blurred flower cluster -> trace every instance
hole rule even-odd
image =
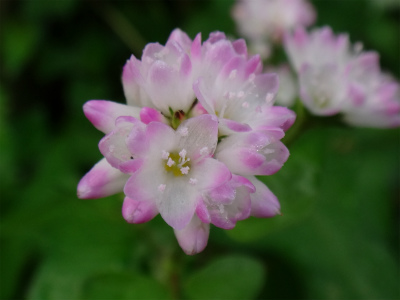
[[[313,115],[326,116],[341,114],[344,121],[350,125],[356,126],[386,128],[400,126],[400,85],[391,75],[381,72],[379,62],[379,53],[372,51],[363,51],[362,43],[351,44],[347,34],[335,35],[329,26],[314,29],[309,34],[305,28],[315,22],[315,12],[310,3],[302,0],[281,1],[269,0],[262,1],[252,0],[241,0],[236,3],[232,14],[237,23],[238,31],[259,49],[269,49],[270,41],[274,41],[275,45],[282,44],[296,76],[292,74],[286,63],[278,67],[268,66],[268,70],[277,72],[280,79],[280,90],[277,96],[277,103],[287,106],[292,106],[298,96],[304,105]],[[273,52],[263,58],[271,58]]]
[[[103,197],[122,191],[126,194],[122,210],[123,217],[130,223],[142,223],[150,220],[160,213],[163,218],[173,229],[180,245],[187,254],[194,254],[203,250],[208,240],[210,224],[226,229],[232,229],[238,221],[252,216],[261,217],[271,217],[280,213],[280,206],[276,196],[254,175],[271,175],[277,172],[288,159],[289,152],[281,140],[295,120],[295,114],[288,108],[273,105],[278,88],[278,76],[273,73],[262,73],[263,66],[259,55],[249,56],[244,39],[229,41],[222,32],[213,32],[203,44],[199,33],[193,41],[183,32],[177,28],[171,34],[165,46],[152,42],[145,47],[141,60],[133,56],[127,62],[124,68],[122,78],[127,105],[101,100],[91,100],[84,105],[85,114],[95,127],[107,135],[99,143],[100,151],[105,157],[84,176],[78,186],[78,196],[85,199]]]

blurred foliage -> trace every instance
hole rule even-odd
[[[79,180],[101,156],[96,146],[101,136],[84,117],[81,107],[88,99],[106,99],[124,102],[120,79],[122,67],[132,53],[140,57],[143,46],[148,42],[157,41],[164,44],[173,28],[180,27],[193,38],[197,32],[202,32],[204,40],[214,30],[224,31],[231,36],[236,36],[234,24],[229,15],[233,1],[81,1],[73,0],[51,1],[32,1],[2,0],[0,4],[0,143],[1,147],[0,160],[1,231],[0,236],[0,299],[344,299],[399,299],[398,281],[399,277],[399,131],[352,128],[322,120],[312,120],[310,127],[290,145],[291,156],[281,171],[272,176],[262,178],[281,201],[283,215],[270,219],[250,219],[240,222],[231,232],[212,227],[209,244],[204,252],[193,257],[186,256],[179,248],[171,230],[159,216],[147,224],[135,225],[127,224],[121,216],[122,194],[90,202],[76,199],[76,186]],[[379,4],[375,1],[320,1],[313,1],[318,13],[317,25],[331,25],[335,32],[349,32],[352,41],[362,41],[367,49],[374,49],[380,53],[383,69],[398,77],[400,45],[399,6],[388,0],[389,6]]]

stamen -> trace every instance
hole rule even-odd
[[[186,156],[187,152],[185,149],[183,149],[179,152],[179,156],[184,160]]]
[[[167,164],[169,167],[170,167],[175,164],[175,160],[174,162],[171,158],[169,158]]]
[[[166,185],[165,184],[161,184],[158,186],[158,189],[160,192],[164,192],[166,187]]]
[[[180,169],[181,173],[185,175],[188,174],[188,173],[190,169],[188,166],[186,167],[184,167]]]
[[[229,92],[228,99],[231,100],[235,97],[235,93],[233,92]]]
[[[245,102],[242,103],[242,107],[244,108],[248,108],[249,107],[249,103],[245,101]]]
[[[244,91],[239,91],[237,95],[238,98],[243,98],[245,94]]]
[[[166,159],[165,160],[169,158],[170,153],[164,150],[162,150],[162,157],[161,155],[162,159]]]
[[[194,178],[190,178],[189,183],[189,184],[193,185],[197,185],[196,184],[198,180]]]
[[[248,81],[249,80],[251,82],[255,79],[256,75],[254,73],[250,74]]]

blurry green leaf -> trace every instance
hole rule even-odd
[[[60,0],[56,1],[46,0],[33,0],[29,1],[22,1],[24,11],[27,16],[34,19],[42,19],[47,17],[52,18],[57,18],[65,16],[71,13],[75,7],[78,1],[76,0]]]
[[[9,95],[2,85],[0,85],[0,143],[1,147],[0,164],[0,194],[4,196],[0,198],[5,197],[5,189],[11,187],[15,182],[15,162],[16,158],[15,151],[15,141],[13,138],[10,126],[8,125],[9,115]],[[2,198],[0,201],[5,201]]]
[[[223,299],[255,299],[260,291],[265,280],[265,271],[262,263],[250,257],[235,255],[232,255],[217,259],[211,262],[203,268],[190,274],[184,286],[184,293],[190,299],[206,299],[210,300]]]
[[[385,63],[387,64],[394,61],[397,61],[397,66],[399,63],[399,53],[400,49],[399,38],[400,33],[399,24],[392,22],[382,17],[383,18],[376,18],[372,21],[367,24],[368,28],[367,33],[367,37],[373,49],[379,53],[381,58],[381,64]],[[388,65],[389,69],[394,67],[392,65]],[[395,71],[399,72],[399,67]]]
[[[32,258],[35,252],[30,241],[22,241],[17,239],[5,238],[0,238],[0,245],[1,261],[0,268],[0,299],[14,299],[15,296],[21,296],[23,291],[18,291],[18,284],[23,271],[27,272],[26,266]]]
[[[82,284],[87,277],[100,272],[111,272],[124,268],[124,263],[131,254],[131,239],[135,239],[135,234],[129,231],[130,227],[120,218],[113,219],[119,212],[121,204],[114,197],[94,202],[84,202],[72,197],[68,200],[64,197],[56,201],[54,196],[52,204],[47,195],[47,208],[40,218],[33,218],[31,228],[25,230],[26,234],[38,235],[44,258],[31,283],[29,291],[29,299],[78,299],[82,289]],[[40,214],[40,208],[36,205],[35,212],[31,210],[31,214]]]
[[[126,272],[122,273],[110,273],[98,275],[88,278],[84,283],[82,295],[82,299],[95,300],[116,300],[114,299],[123,300],[131,300],[138,299],[136,300],[155,299],[168,299],[170,298],[166,289],[159,284],[158,282],[151,278]]]
[[[3,61],[5,74],[11,77],[18,76],[24,66],[33,55],[39,42],[39,27],[27,23],[14,20],[2,25],[8,29],[3,31],[2,46],[4,53],[4,57]],[[34,1],[26,1],[30,3]]]
[[[369,1],[374,8],[385,9],[392,9],[399,8],[400,4],[397,0],[369,0]]]

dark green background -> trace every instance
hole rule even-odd
[[[178,26],[193,38],[197,32],[202,32],[204,40],[211,31],[220,30],[237,37],[234,24],[230,17],[231,1],[83,1],[73,0],[51,1],[0,1],[1,54],[0,93],[0,182],[1,187],[0,278],[0,299],[64,300],[96,299],[399,299],[399,129],[381,130],[346,127],[335,119],[311,118],[309,125],[289,146],[292,155],[280,172],[263,179],[281,201],[283,215],[270,219],[250,219],[240,222],[234,230],[226,231],[212,227],[208,247],[201,253],[192,257],[185,255],[178,246],[171,228],[159,217],[146,224],[134,225],[126,223],[121,215],[122,195],[91,201],[76,199],[76,186],[79,180],[101,156],[96,145],[102,136],[84,117],[81,106],[89,99],[105,99],[124,102],[120,79],[122,67],[132,53],[139,57],[145,43],[157,41],[164,44],[170,32]],[[395,1],[321,1],[313,1],[318,13],[317,25],[329,25],[337,32],[349,32],[352,41],[362,41],[367,49],[376,49],[381,55],[382,67],[398,78],[400,74],[399,7]],[[385,2],[395,4],[385,8]]]

